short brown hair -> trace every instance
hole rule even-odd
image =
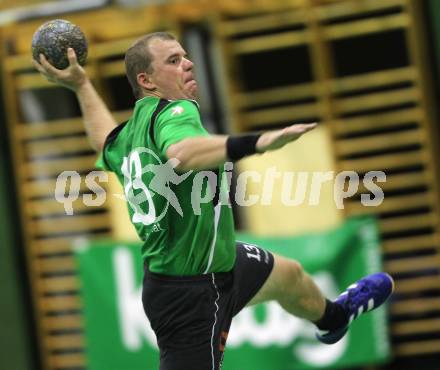
[[[135,98],[139,98],[142,97],[142,91],[137,82],[137,76],[139,73],[146,72],[151,73],[152,69],[151,65],[153,58],[150,52],[149,47],[150,41],[154,39],[169,40],[176,40],[176,38],[171,34],[167,32],[154,32],[144,36],[135,42],[127,51],[125,55],[125,62],[126,74],[133,91]]]

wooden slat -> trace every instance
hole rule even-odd
[[[38,240],[33,240],[31,243],[32,255],[50,254],[67,252],[71,252],[74,245],[81,238],[77,236],[73,237],[61,236],[63,237],[55,237]],[[87,237],[88,240],[94,239],[107,238],[111,236],[111,232],[101,232]]]
[[[354,0],[352,1],[335,1],[335,4],[321,6],[314,8],[317,15],[320,20],[327,20],[340,17],[347,16],[352,16],[357,14],[361,14],[367,12],[378,10],[393,8],[397,6],[405,6],[405,0],[376,0],[362,1]]]
[[[284,87],[274,88],[250,92],[236,93],[231,99],[237,107],[243,108],[254,107],[261,105],[277,102],[277,103],[285,101],[293,101],[297,99],[312,98],[320,89],[319,85],[312,83],[308,83],[304,84],[294,85]]]
[[[30,247],[33,255],[49,254],[71,252],[75,241],[79,237],[59,237],[55,238],[45,239],[39,240],[33,240]]]
[[[414,236],[410,236],[403,238],[398,238],[387,240],[382,240],[382,247],[384,252],[388,254],[395,253],[409,252],[414,251],[421,250],[434,247],[438,245],[439,241],[438,237],[434,234],[427,234],[429,235]]]
[[[380,220],[379,225],[380,231],[383,233],[388,233],[402,231],[407,231],[426,228],[433,227],[437,224],[438,220],[438,215],[433,213],[428,214],[418,215],[403,216]],[[422,207],[425,203],[419,203],[417,200],[409,206],[404,204],[399,206],[398,201],[392,205],[394,207],[389,209],[391,211],[402,209],[402,208],[407,209],[414,208],[418,208],[420,204]]]
[[[54,197],[56,189],[56,179],[45,179],[41,180],[37,180],[27,181],[22,184],[23,191],[28,198],[35,197],[49,197],[52,201]],[[85,176],[81,176],[81,181],[79,189],[79,192],[93,192],[98,193],[102,190],[97,186],[88,186],[85,182]],[[107,184],[105,182],[101,182],[100,185],[105,189]],[[39,204],[35,202],[36,206]],[[33,203],[29,203],[30,205]],[[41,205],[44,206],[44,204]]]
[[[95,59],[102,58],[117,55],[125,55],[126,50],[140,37],[131,37],[123,39],[103,42],[97,43],[90,46],[90,53]]]
[[[428,276],[416,277],[404,279],[400,279],[396,281],[395,290],[397,294],[421,292],[425,290],[440,289],[440,275],[435,275],[433,276]]]
[[[396,260],[386,261],[384,262],[385,270],[390,273],[402,273],[418,271],[427,270],[434,270],[440,268],[440,260],[434,256],[425,256],[423,257],[418,257],[404,258]]]
[[[419,122],[424,118],[424,114],[421,108],[410,108],[388,113],[365,115],[367,116],[352,118],[346,118],[342,120],[337,120],[330,123],[336,134],[347,134],[358,133],[378,128],[389,128],[398,126],[407,123],[414,123]]]
[[[32,230],[40,235],[55,233],[65,233],[83,231],[87,231],[109,227],[110,225],[108,218],[101,214],[96,214],[92,215],[68,216],[62,218],[37,220],[29,222]]]
[[[75,353],[71,354],[56,354],[50,355],[50,361],[53,366],[57,369],[58,368],[74,368],[79,367],[83,368],[86,364],[86,362],[85,355],[81,353]]]
[[[403,322],[399,322],[392,324],[391,329],[392,334],[397,336],[400,335],[409,335],[431,333],[436,332],[440,332],[440,318],[435,318],[433,319],[428,319],[418,320]]]
[[[242,40],[231,42],[231,49],[236,54],[241,54],[254,53],[263,51],[265,52],[276,49],[285,48],[306,44],[311,40],[311,36],[309,32],[304,30],[297,31],[292,31],[280,33],[273,35],[250,37]]]
[[[74,276],[62,276],[58,277],[45,278],[41,280],[41,293],[48,293],[66,291],[74,291],[79,289],[80,285],[78,279],[78,277]],[[60,264],[63,265],[64,261]],[[49,258],[45,261],[50,260]]]
[[[75,258],[71,255],[59,257],[41,258],[34,261],[35,270],[40,273],[51,273],[56,272],[75,271],[77,268],[77,264]],[[44,289],[44,285],[40,288]]]
[[[275,14],[266,14],[240,20],[226,21],[222,21],[218,26],[218,31],[219,35],[226,37],[245,33],[249,33],[261,30],[266,30],[279,28],[283,26],[291,26],[304,23],[306,14],[304,10],[299,9],[293,12],[289,11]]]
[[[269,103],[302,98],[312,97],[317,93],[321,93],[323,89],[320,84],[310,83],[268,89],[260,91],[245,93],[239,93],[235,95],[233,99],[235,104],[242,107],[251,107]],[[359,76],[342,78],[333,80],[328,83],[329,88],[335,93],[340,93],[355,90],[381,86],[389,84],[407,81],[411,81],[415,80],[416,74],[414,67],[409,67],[405,68],[400,68],[393,71],[382,71],[370,73]],[[371,129],[371,124],[368,125]]]
[[[42,318],[42,325],[46,331],[56,330],[75,329],[83,329],[83,319],[82,315],[78,314],[68,314],[70,315],[47,316]]]
[[[54,120],[49,122],[27,123],[29,124],[19,123],[14,127],[14,133],[18,139],[26,140],[33,139],[37,139],[54,136],[85,133],[82,118],[67,118],[69,119]]]
[[[307,117],[312,117],[319,116],[321,111],[321,106],[317,103],[313,103],[309,104],[303,104],[296,106],[292,106],[277,108],[263,109],[250,113],[243,114],[242,117],[244,124],[249,127],[268,124],[284,122],[286,121],[294,123],[295,120]]]
[[[65,335],[47,335],[45,338],[45,343],[50,350],[62,349],[83,348],[84,346],[84,336],[81,334],[69,334]]]
[[[405,82],[414,82],[418,76],[417,71],[414,67],[405,67],[392,70],[378,71],[366,73],[359,75],[345,77],[331,80],[329,86],[331,91],[336,94],[357,91],[369,88],[374,88]]]
[[[408,15],[403,13],[384,17],[379,17],[370,19],[353,21],[327,26],[323,30],[323,37],[330,40],[334,40],[369,34],[394,30],[399,29],[403,29],[409,26],[410,22],[410,19]]]
[[[293,8],[295,9],[302,8],[305,0],[281,1],[253,0],[252,3],[246,1],[223,1],[217,2],[218,10],[225,14],[234,15],[238,17],[244,17],[255,14],[268,13],[283,11],[288,12]],[[212,2],[205,0],[204,4],[209,6],[209,9],[212,9]],[[180,11],[184,10],[186,11],[188,7],[186,6]],[[177,2],[177,4],[186,5],[185,3]]]
[[[408,356],[429,354],[440,353],[440,340],[418,340],[415,342],[401,343],[394,345],[394,354],[398,356]]]
[[[382,155],[356,159],[344,160],[339,161],[340,165],[343,170],[365,172],[373,170],[387,170],[403,168],[409,166],[426,164],[425,163],[427,156],[426,152],[423,150],[418,151],[410,151],[403,153]]]
[[[342,98],[334,101],[334,105],[335,111],[340,114],[351,113],[364,110],[382,108],[402,104],[419,102],[421,98],[421,91],[417,88],[412,87],[408,88],[393,91],[374,93],[354,97]]]
[[[24,165],[23,166],[24,173],[28,174],[28,178],[42,176],[56,176],[60,174],[64,171],[76,171],[81,172],[89,170],[93,170],[95,167],[95,162],[97,159],[97,155],[89,155],[80,157],[63,159],[34,161]]]
[[[384,212],[402,211],[415,209],[431,205],[433,201],[433,197],[429,194],[418,194],[389,197],[385,196],[383,202],[377,206],[364,206],[360,200],[346,200],[345,205],[348,213],[352,215],[365,214],[376,214]],[[417,215],[415,216],[400,217],[381,220],[381,227],[388,230],[394,228],[398,229],[411,222],[412,218],[417,224],[417,219],[421,220],[425,217],[429,217],[433,219],[433,223],[437,221],[434,216]]]
[[[26,213],[29,217],[37,216],[62,215],[67,215],[64,203],[59,202],[53,198],[48,199],[32,201],[27,202]],[[73,215],[76,215],[81,212],[101,210],[105,210],[105,205],[93,206],[85,204],[82,196],[79,196],[78,199],[68,204],[72,205]],[[99,190],[98,194],[103,194],[102,190]]]
[[[367,137],[337,140],[335,143],[336,150],[338,155],[352,155],[358,153],[362,153],[370,151],[396,148],[407,145],[424,144],[426,141],[423,130],[417,129],[415,130],[410,130],[376,135],[372,135]]]
[[[22,70],[32,69],[34,68],[31,62],[32,58],[31,54],[29,53],[30,54],[11,56],[6,57],[8,58],[4,58],[4,67],[7,72],[10,72]]]
[[[14,134],[18,139],[27,140],[46,138],[55,136],[84,133],[86,135],[82,118],[68,118],[66,119],[55,120],[46,122],[24,123],[18,123],[14,128]],[[131,116],[132,110],[125,110],[121,111],[111,112],[116,121],[120,123],[126,120]]]
[[[393,315],[410,314],[414,314],[412,315],[423,313],[431,312],[440,310],[440,297],[433,298],[421,298],[404,300],[397,302],[391,306],[391,312]]]
[[[418,187],[423,186],[430,186],[433,180],[432,178],[432,174],[424,171],[425,172],[404,173],[406,174],[388,175],[386,177],[386,181],[384,182],[377,183],[382,190],[386,191],[402,189]],[[363,182],[359,182],[359,192],[362,193],[370,192],[365,186]]]
[[[55,155],[71,154],[81,152],[93,150],[90,143],[85,135],[80,137],[70,137],[56,138],[34,142],[29,142],[25,144],[25,149],[30,157],[37,157]]]
[[[52,312],[57,311],[74,310],[81,309],[82,305],[80,301],[79,296],[75,295],[70,296],[46,297],[39,298],[39,306],[43,312]]]
[[[114,9],[115,14],[105,19],[101,17],[99,23],[106,25],[105,27],[99,27],[99,33],[95,36],[101,40],[109,40],[106,44],[121,42],[113,46],[109,44],[108,49],[95,51],[92,47],[91,54],[94,58],[100,58],[111,55],[111,53],[124,53],[130,47],[132,43],[140,37],[150,32],[159,30],[168,31],[178,36],[167,20],[162,18],[164,10],[162,6],[156,6],[151,3],[147,6],[119,7],[108,7]],[[96,18],[90,22],[94,25],[93,29],[96,30]],[[91,46],[101,46],[101,42]]]
[[[49,81],[42,76],[38,73],[28,73],[24,74],[20,74],[15,77],[15,83],[17,90],[24,90],[44,88],[59,88],[59,86]]]
[[[124,59],[116,61],[103,63],[100,67],[100,72],[101,76],[106,77],[121,76],[125,76],[125,64]]]
[[[25,74],[20,74],[15,77],[16,88],[19,90],[24,90],[44,88],[59,88],[59,86],[47,80],[38,73],[27,73]],[[85,68],[90,79],[94,79],[96,75],[95,70],[89,66]]]

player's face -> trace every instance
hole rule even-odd
[[[193,63],[188,59],[185,51],[179,43],[175,40],[167,40],[155,39],[150,42],[150,52],[153,58],[152,64],[153,70],[150,76],[150,80],[156,89],[156,91],[161,97],[172,100],[181,99],[195,99],[197,95],[197,83],[193,74]]]

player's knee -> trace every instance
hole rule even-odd
[[[295,290],[297,285],[297,284],[301,282],[303,278],[304,272],[302,265],[297,261],[293,260],[291,260],[288,264],[286,269],[285,284],[285,288],[288,290]]]
[[[295,283],[302,280],[304,273],[304,271],[302,265],[297,261],[293,260],[292,262],[291,260],[291,270],[292,282]]]

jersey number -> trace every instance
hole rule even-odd
[[[133,151],[128,157],[124,157],[121,170],[125,178],[124,191],[127,200],[133,212],[132,221],[134,223],[141,223],[144,225],[150,225],[154,223],[156,219],[156,212],[151,193],[142,180],[142,165],[138,151]],[[146,200],[148,203],[148,213],[145,213],[141,206]],[[135,195],[134,190],[141,190]]]
[[[260,249],[255,246],[247,244],[243,244],[244,247],[247,251],[247,257],[255,259],[260,262],[261,260]]]

